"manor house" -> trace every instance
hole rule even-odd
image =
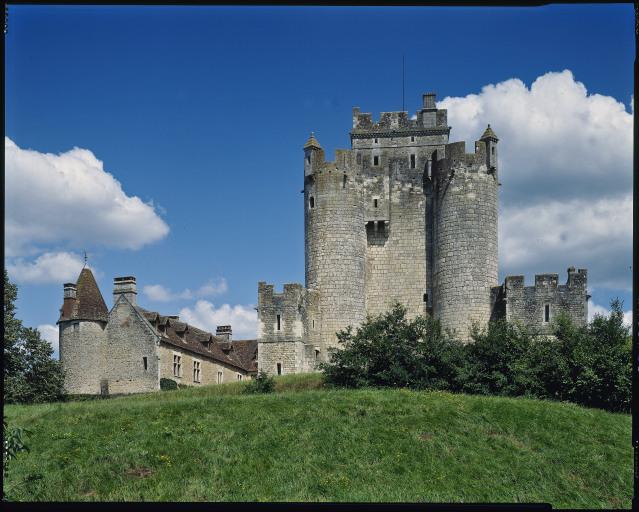
[[[64,283],[64,299],[58,322],[60,359],[65,372],[65,390],[72,394],[120,394],[160,390],[161,378],[171,379],[180,384],[194,386],[223,383],[252,378],[257,372],[256,360],[257,340],[232,340],[232,326],[218,326],[215,336],[179,320],[178,316],[166,316],[144,309],[137,304],[136,278],[130,276],[114,278],[113,306],[109,312],[90,268],[83,268],[76,283]]]
[[[451,128],[447,122],[447,110],[437,108],[435,93],[424,94],[422,107],[410,118],[408,112],[382,112],[378,120],[356,107],[352,111],[351,149],[336,151],[334,160],[328,161],[318,140],[312,133],[303,148],[303,205],[305,232],[305,284],[285,284],[281,293],[265,282],[258,283],[258,367],[273,374],[313,371],[318,361],[327,361],[331,348],[338,348],[336,332],[349,326],[358,327],[367,316],[386,312],[395,301],[405,305],[410,316],[430,315],[439,320],[443,327],[467,342],[471,325],[484,326],[490,319],[503,318],[524,323],[539,334],[550,334],[553,317],[564,312],[579,326],[587,321],[587,269],[568,268],[567,284],[558,284],[558,274],[536,274],[534,286],[525,286],[523,276],[509,276],[498,285],[498,192],[499,188],[498,137],[489,124],[469,154],[463,142],[448,143]]]

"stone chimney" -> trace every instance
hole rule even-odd
[[[216,327],[216,336],[230,342],[231,340],[232,342],[232,330],[231,325],[221,325]]]
[[[132,276],[126,276],[124,277],[118,277],[114,278],[113,301],[114,299],[114,305],[118,299],[120,295],[124,295],[132,305],[137,305],[137,295],[136,278]]]
[[[75,300],[77,297],[77,287],[75,283],[66,283],[63,285],[64,289],[64,300],[71,299]]]
[[[423,110],[436,110],[436,105],[435,101],[436,97],[436,93],[427,93],[423,94]]]

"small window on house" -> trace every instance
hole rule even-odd
[[[177,354],[173,354],[173,375],[176,377],[181,377],[182,375],[181,358],[181,356]]]
[[[145,372],[148,368],[147,358],[145,355],[143,358],[143,365]]]
[[[415,156],[416,155],[412,154],[410,156],[410,166],[411,168],[415,168],[416,164]]]
[[[222,371],[218,371],[217,374],[217,383],[220,384],[223,382],[223,373]]]
[[[79,323],[77,322],[73,324],[73,331],[76,332],[79,330]]]
[[[315,205],[314,197],[312,195],[309,200],[309,205],[311,209],[313,209]]]
[[[491,148],[491,153],[494,157],[495,153],[495,148],[493,145]]]
[[[306,157],[306,161],[309,165],[311,161],[310,155],[309,155],[307,156]]]
[[[277,375],[282,375],[282,365],[281,363],[277,363]]]
[[[278,313],[276,320],[277,320],[277,329],[278,331],[281,330],[281,317]]]
[[[378,208],[378,199],[375,198],[373,201],[374,208]]]
[[[312,327],[314,330],[315,326],[315,322],[313,318],[312,323]]]
[[[373,158],[373,162],[374,166],[378,166],[379,164],[379,156],[374,156]]]
[[[200,361],[193,360],[193,381],[197,383],[201,382],[200,381]]]
[[[428,302],[428,295],[429,294],[425,293],[423,295],[423,302]]]
[[[544,309],[544,322],[547,323],[549,322],[550,316],[550,306],[549,304],[545,304]]]
[[[241,374],[237,374],[237,379],[238,381],[242,381],[242,376]]]
[[[374,138],[374,142],[377,143],[378,143],[378,138]]]
[[[411,142],[414,142],[415,141],[415,137],[413,136],[411,136]]]
[[[319,353],[320,351],[316,349],[315,352],[315,361],[318,361],[319,359]]]
[[[345,188],[347,181],[347,176],[345,173],[343,176],[343,180],[342,184],[343,188]]]

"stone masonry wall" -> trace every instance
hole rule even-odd
[[[486,163],[485,143],[477,141],[475,154],[466,154],[464,142],[447,144],[445,158],[438,158],[435,177],[434,262],[433,276],[434,282],[433,314],[441,321],[442,327],[456,331],[461,340],[468,341],[470,328],[474,322],[484,325],[489,321],[491,313],[491,288],[497,285],[497,264],[498,260],[497,245],[497,196],[498,184],[496,171],[489,173]]]
[[[121,296],[117,301],[109,315],[109,320],[106,331],[108,341],[106,345],[103,378],[108,380],[109,392],[115,394],[154,391],[159,389],[159,380],[160,376],[158,343],[159,339],[145,319],[139,314],[125,297]],[[146,370],[143,358],[146,358]]]
[[[59,342],[60,360],[65,372],[64,389],[71,394],[100,394],[100,383],[104,361],[104,352],[107,341],[103,323],[94,321],[77,321],[60,322],[59,326],[60,338]]]
[[[202,357],[169,344],[162,342],[159,347],[160,363],[160,377],[174,380],[180,384],[192,386],[198,386],[232,382],[238,381],[238,375],[243,375],[241,380],[246,380],[250,379],[244,372],[236,368]],[[174,375],[173,364],[173,357],[175,353],[181,356],[181,374],[178,376]],[[200,361],[200,378],[199,382],[194,381],[193,368],[194,361]],[[222,372],[222,380],[218,383],[218,372]]]
[[[502,299],[505,303],[506,319],[513,322],[519,322],[529,327],[536,334],[552,334],[553,320],[561,313],[566,314],[577,326],[584,326],[587,322],[587,269],[580,269],[576,271],[571,266],[568,270],[568,278],[566,284],[558,285],[558,274],[545,274],[535,275],[535,286],[524,286],[524,276],[507,276],[502,287]],[[545,321],[545,306],[549,305],[549,319]]]

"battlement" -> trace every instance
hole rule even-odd
[[[504,288],[509,291],[523,290],[525,289],[541,291],[551,289],[556,289],[559,287],[567,287],[574,288],[581,287],[585,288],[587,284],[587,269],[581,269],[575,270],[574,266],[567,269],[567,279],[566,284],[562,285],[558,284],[558,274],[554,273],[536,274],[534,278],[534,285],[530,286],[525,286],[525,280],[523,275],[505,276]]]
[[[353,120],[351,138],[392,137],[410,135],[420,135],[449,134],[450,128],[447,124],[447,109],[437,109],[435,103],[435,93],[425,93],[423,97],[423,108],[417,111],[412,119],[406,111],[381,112],[378,122],[374,121],[371,113],[360,112],[360,107],[354,107],[352,112]]]
[[[293,305],[297,305],[306,293],[306,290],[302,284],[296,283],[288,283],[283,285],[283,291],[278,293],[274,290],[274,285],[263,282],[258,282],[258,307],[266,306],[285,305],[289,306]]]

